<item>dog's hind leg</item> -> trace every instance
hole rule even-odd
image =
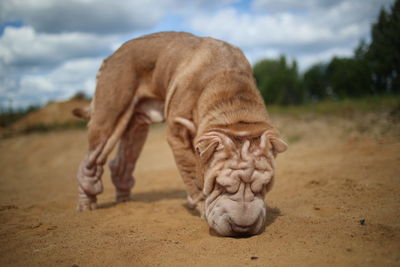
[[[139,113],[135,112],[130,122],[121,139],[116,157],[111,161],[109,163],[111,173],[112,181],[115,186],[116,192],[116,201],[119,202],[128,201],[130,197],[130,191],[135,182],[134,178],[132,175],[134,169],[138,158],[145,142],[149,129],[150,122],[147,117]]]
[[[138,82],[130,62],[124,62],[124,51],[118,53],[118,51],[105,61],[100,69],[94,99],[94,104],[92,105],[91,118],[88,127],[88,132],[89,150],[87,155],[81,163],[78,169],[77,178],[79,186],[79,197],[78,210],[88,210],[96,208],[96,195],[100,194],[103,190],[101,179],[104,164],[106,163],[107,157],[124,132],[133,114],[136,102],[134,95],[138,86]]]
[[[133,186],[135,181],[132,172],[133,172],[149,131],[149,125],[153,122],[160,122],[164,120],[163,112],[164,102],[154,99],[141,99],[137,104],[133,115],[130,122],[121,139],[117,155],[109,164],[113,183],[116,189],[116,201],[121,202],[129,200],[130,195],[130,191]]]

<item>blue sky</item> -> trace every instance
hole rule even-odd
[[[282,54],[298,61],[301,71],[315,63],[328,60],[334,56],[350,56],[361,39],[369,40],[371,22],[375,21],[381,7],[389,8],[394,0],[274,0],[196,0],[190,1],[176,0],[0,0],[0,104],[3,108],[11,103],[13,107],[24,107],[34,104],[44,104],[51,100],[61,100],[69,98],[79,90],[91,95],[95,87],[95,76],[102,60],[113,52],[125,41],[143,34],[167,30],[186,31],[202,36],[210,36],[227,41],[241,48],[252,64],[263,58],[275,58]]]

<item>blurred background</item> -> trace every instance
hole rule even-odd
[[[329,98],[334,99],[352,98],[375,95],[399,94],[399,50],[400,44],[399,1],[389,0],[306,0],[301,2],[292,0],[277,1],[267,0],[226,0],[220,1],[198,0],[189,1],[177,0],[137,0],[133,1],[83,0],[60,1],[44,0],[2,0],[0,4],[0,106],[3,112],[8,109],[24,109],[30,106],[39,106],[54,100],[65,100],[79,92],[89,97],[94,93],[96,73],[102,60],[118,48],[123,42],[141,35],[161,31],[187,31],[200,36],[211,36],[228,42],[241,48],[254,66],[254,73],[263,96],[269,104],[302,104]]]
[[[263,266],[400,266],[400,254],[400,0],[192,0],[0,0],[0,256],[0,266],[156,266]],[[164,125],[153,125],[134,173],[137,178],[131,201],[116,205],[114,191],[107,167],[103,176],[104,193],[98,196],[99,209],[89,213],[76,213],[75,208],[77,198],[76,169],[87,151],[86,121],[72,117],[71,109],[88,105],[94,91],[96,73],[102,61],[126,41],[144,34],[170,30],[187,32],[221,39],[241,48],[254,68],[254,75],[274,125],[289,144],[288,151],[278,156],[275,185],[267,197],[267,227],[261,235],[242,239],[218,238],[210,233],[206,222],[184,208],[186,193],[165,138]]]

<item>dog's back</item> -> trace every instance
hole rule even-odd
[[[96,113],[100,117],[107,117],[109,121],[116,121],[131,103],[133,98],[154,98],[165,102],[165,118],[184,117],[192,120],[196,125],[202,122],[209,126],[222,125],[226,127],[234,125],[241,121],[258,123],[268,120],[264,104],[255,84],[251,67],[241,50],[225,42],[207,37],[198,37],[188,33],[180,32],[161,32],[140,37],[124,43],[118,50],[104,61],[99,71],[96,91],[90,115]],[[114,106],[112,110],[104,109],[111,103],[118,103],[118,108]],[[170,114],[170,105],[175,107]],[[93,111],[96,107],[100,107],[97,111]]]

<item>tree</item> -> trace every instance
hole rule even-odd
[[[266,59],[255,64],[254,69],[254,75],[259,89],[266,103],[283,104],[299,104],[303,102],[304,98],[301,82],[298,72],[296,60],[289,65],[287,64],[285,56],[281,56],[278,60]]]
[[[372,88],[371,75],[370,70],[364,59],[348,58],[336,58],[336,57],[332,59],[327,68],[326,77],[333,95],[339,98],[354,97],[359,97],[372,94],[373,92]]]
[[[372,40],[367,53],[366,54],[366,59],[369,63],[371,68],[374,87],[378,93],[400,93],[400,11],[400,0],[396,0],[391,8],[391,12],[388,14],[385,9],[382,8],[379,15],[378,20],[372,27],[371,32],[371,36]]]
[[[341,98],[350,97],[354,98],[375,94],[400,94],[400,0],[396,0],[389,12],[382,8],[377,21],[371,28],[371,44],[361,41],[354,52],[354,56],[347,58],[334,58],[327,64],[317,64],[311,67],[304,73],[303,77],[299,77],[296,60],[288,65],[285,57],[281,56],[279,60],[263,60],[254,65],[254,74],[259,88],[266,102],[278,104],[299,104],[307,101],[318,100],[330,97]]]
[[[330,95],[327,74],[327,65],[322,63],[311,66],[304,74],[303,79],[304,89],[306,96],[306,100],[320,100],[326,98]]]

